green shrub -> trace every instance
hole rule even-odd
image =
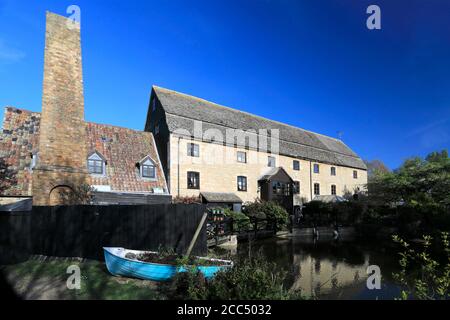
[[[267,201],[256,200],[255,202],[246,202],[243,211],[249,218],[266,219],[272,222],[273,226],[276,231],[286,228],[287,224],[289,220],[289,216],[286,210],[281,206],[275,202]]]
[[[398,236],[394,236],[393,239],[396,243],[400,244],[403,250],[400,254],[401,258],[399,262],[401,268],[400,272],[393,274],[393,278],[402,286],[401,299],[419,299],[423,300],[450,299],[450,250],[448,233],[441,232],[441,248],[444,258],[440,263],[438,258],[432,257],[429,251],[432,240],[432,236],[423,236],[423,248],[420,252],[412,248],[410,244],[405,241]]]
[[[206,280],[199,271],[191,270],[187,272],[177,274],[171,283],[168,292],[169,299],[204,300],[276,300],[301,299],[301,294],[297,291],[291,292],[285,288],[284,283],[286,274],[277,270],[275,264],[258,257],[253,259],[238,262],[233,268],[226,270],[219,271],[212,280]]]
[[[235,212],[228,208],[224,209],[224,215],[234,220],[233,221],[233,231],[236,232],[246,231],[250,229],[251,226],[249,217],[241,212]]]

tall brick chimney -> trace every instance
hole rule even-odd
[[[37,164],[33,173],[33,205],[55,205],[61,203],[60,191],[69,191],[77,185],[87,182],[88,178],[86,166],[86,131],[84,119],[84,102],[82,68],[80,30],[80,25],[62,16],[47,11],[46,18],[46,33],[42,109],[39,146]]]

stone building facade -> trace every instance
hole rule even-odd
[[[292,194],[293,205],[325,195],[341,196],[363,192],[367,183],[367,169],[362,159],[340,140],[315,133],[213,103],[202,99],[166,89],[154,86],[152,91],[145,130],[154,134],[160,156],[172,196],[197,196],[203,192],[234,193],[244,201],[267,200],[262,190],[266,189],[263,183],[269,183],[271,194]],[[277,181],[267,176],[277,168],[282,168],[290,178],[285,181]],[[192,178],[199,181],[198,185],[192,186]],[[194,153],[190,152],[194,147]]]
[[[84,101],[81,50],[80,25],[62,16],[47,12],[42,109],[41,113],[28,111],[6,106],[0,141],[0,170],[5,178],[0,183],[0,204],[27,197],[32,197],[33,205],[60,205],[64,199],[61,195],[73,193],[80,185],[91,185],[94,189],[94,200],[99,203],[146,203],[171,201],[153,136],[150,132],[132,130],[114,126],[92,123],[84,121]]]

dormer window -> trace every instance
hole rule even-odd
[[[150,157],[146,157],[143,161],[140,162],[140,175],[142,178],[151,179],[156,179],[156,168],[155,164],[151,159]]]
[[[88,172],[91,174],[100,175],[104,175],[106,171],[106,161],[99,153],[95,152],[89,156],[88,159]]]

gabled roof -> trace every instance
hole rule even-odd
[[[153,89],[165,112],[169,131],[173,132],[180,128],[186,129],[194,133],[194,121],[202,121],[202,130],[217,129],[221,131],[224,137],[226,128],[259,131],[259,129],[278,129],[280,134],[279,153],[284,155],[356,168],[367,170],[366,166],[361,158],[340,140],[309,131],[231,108],[226,107],[192,96],[159,87],[153,85]]]
[[[276,177],[283,179],[293,181],[292,177],[287,173],[283,167],[273,167],[275,168],[270,168],[265,174],[260,177],[258,181],[271,180],[272,180],[273,177],[278,178]]]

